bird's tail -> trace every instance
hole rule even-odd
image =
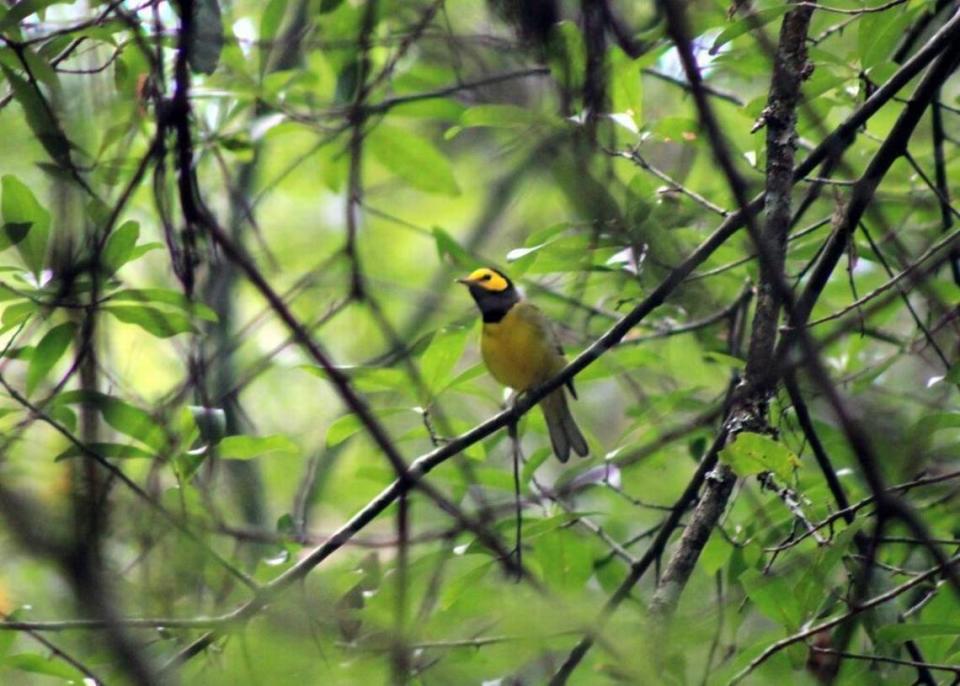
[[[564,389],[560,388],[547,396],[539,402],[547,425],[554,453],[561,462],[566,462],[569,457],[571,448],[577,455],[584,456],[588,455],[588,445],[575,420],[569,408]]]

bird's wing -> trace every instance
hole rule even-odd
[[[539,337],[558,354],[562,356],[563,352],[559,339],[554,328],[545,314],[535,305],[525,300],[516,304],[517,315],[525,322],[538,331]]]
[[[566,363],[564,352],[556,331],[549,319],[537,306],[523,299],[514,306],[517,310],[517,315],[537,330],[545,343],[554,350],[557,356],[556,362],[557,370],[563,367]],[[571,378],[567,384],[574,398],[578,397]]]

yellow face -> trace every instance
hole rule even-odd
[[[487,291],[494,292],[501,292],[508,289],[509,283],[505,277],[498,272],[490,268],[484,267],[473,271],[469,276],[464,279],[459,279],[460,282],[472,286],[477,286]]]

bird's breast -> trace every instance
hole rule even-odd
[[[516,308],[512,308],[499,322],[484,324],[481,340],[481,351],[484,362],[492,375],[497,381],[518,391],[523,391],[544,381],[552,375],[558,366],[555,359],[560,357],[544,339],[540,330],[521,317],[517,316]]]

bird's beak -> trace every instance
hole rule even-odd
[[[472,282],[467,278],[457,278],[454,282],[459,283],[468,286],[472,284]]]

